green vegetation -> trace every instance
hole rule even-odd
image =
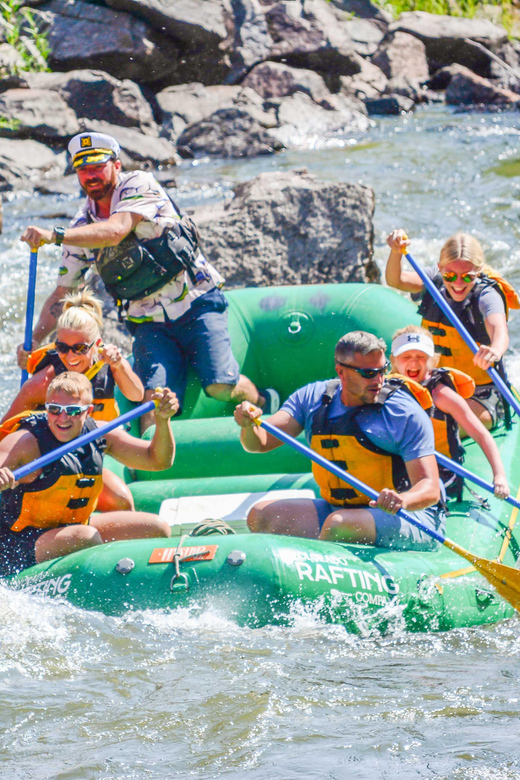
[[[502,24],[509,32],[512,26],[514,11],[514,0],[476,0],[391,0],[391,2],[384,3],[384,7],[396,17],[406,11],[423,11],[436,14],[467,17],[482,16]]]
[[[50,50],[46,33],[40,31],[33,10],[23,6],[23,0],[1,0],[0,5],[0,23],[5,29],[6,42],[13,46],[24,59],[24,67],[14,69],[18,70],[43,71],[48,70],[47,61]]]

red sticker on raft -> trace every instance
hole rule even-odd
[[[219,545],[201,545],[199,546],[180,547],[181,562],[195,561],[200,560],[213,560]],[[178,549],[173,546],[168,548],[155,548],[150,556],[149,563],[168,563],[173,561],[174,556]]]

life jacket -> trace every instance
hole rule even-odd
[[[30,483],[22,483],[13,489],[8,489],[2,493],[0,501],[2,526],[16,532],[21,532],[25,527],[52,528],[69,524],[86,524],[96,507],[98,498],[103,486],[102,480],[103,452],[106,447],[104,440],[97,439],[63,456],[58,460],[44,467],[40,476]],[[37,440],[41,455],[47,454],[61,445],[51,432],[45,415],[33,415],[21,421],[19,427],[29,431]],[[94,429],[96,425],[92,419],[87,418],[82,434]]]
[[[119,416],[120,412],[115,396],[115,381],[109,365],[99,361],[84,373],[86,377],[92,383],[94,409],[90,416],[94,419],[102,421],[110,421]],[[54,366],[56,376],[68,370],[61,360],[52,343],[44,346],[30,354],[28,358],[27,369],[29,373],[33,374],[38,372],[50,365]],[[6,434],[1,435],[4,427],[9,425],[12,420],[16,421],[18,415],[6,421],[0,428],[0,441]],[[8,433],[13,431],[9,428]]]
[[[439,367],[450,367],[455,364],[459,370],[467,374],[475,380],[476,385],[490,384],[490,378],[487,372],[474,365],[472,352],[431,295],[426,289],[418,310],[422,317],[422,326],[429,330],[434,340],[436,352],[440,354]],[[492,287],[498,292],[503,300],[507,317],[510,308],[520,308],[520,302],[511,285],[500,277],[495,271],[492,276],[481,275],[468,295],[460,304],[453,301],[447,293],[441,274],[437,274],[432,281],[478,345],[490,345],[490,340],[479,307],[479,299],[485,289]],[[499,361],[495,366],[499,372],[503,372],[503,362]]]
[[[93,401],[94,409],[90,416],[95,420],[106,421],[111,421],[120,415],[120,411],[115,396],[115,380],[109,364],[104,364],[100,360],[84,374],[91,381],[93,392]]]
[[[390,397],[399,389],[405,389],[415,398],[414,389],[423,400],[427,397],[424,388],[413,381],[399,376],[387,378],[376,403],[362,405],[350,408],[345,414],[332,420],[328,418],[329,405],[340,383],[340,379],[334,379],[328,382],[319,407],[313,417],[311,436],[311,448],[325,458],[359,479],[379,493],[384,488],[392,488],[398,492],[406,491],[411,487],[404,461],[400,456],[388,452],[371,441],[361,428],[357,418],[363,410],[381,410]],[[318,464],[313,463],[312,469],[314,477],[320,488],[322,498],[335,506],[367,506],[369,501],[368,497],[353,488]]]
[[[205,275],[194,265],[199,252],[199,239],[197,229],[194,223],[188,216],[181,216],[172,200],[173,205],[179,216],[178,221],[158,238],[146,240],[139,239],[132,230],[118,245],[93,250],[97,270],[108,292],[120,306],[123,302],[141,299],[159,290],[183,271],[187,271],[194,284],[205,279]],[[87,213],[87,222],[93,223],[91,216]]]
[[[463,462],[464,449],[461,443],[458,424],[450,414],[444,412],[433,405],[428,412],[434,428],[436,450],[450,458],[459,462]],[[467,400],[473,395],[475,388],[475,383],[472,378],[456,369],[437,368],[433,370],[430,377],[425,386],[433,396],[434,387],[440,384],[447,386]]]

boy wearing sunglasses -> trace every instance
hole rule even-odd
[[[49,387],[45,406],[46,414],[29,416],[21,422],[19,429],[5,438],[0,444],[0,576],[7,576],[37,563],[71,553],[84,548],[115,540],[149,537],[168,537],[171,529],[158,516],[148,513],[129,511],[115,511],[93,516],[103,485],[103,453],[107,453],[130,468],[162,471],[173,464],[175,445],[169,420],[179,410],[175,393],[167,389],[156,391],[157,407],[154,413],[156,428],[152,441],[138,440],[119,428],[86,445],[82,446],[46,467],[33,472],[16,483],[13,471],[89,431],[99,425],[89,416],[93,400],[91,383],[84,375],[69,371],[56,377]]]
[[[248,514],[248,525],[252,531],[365,544],[397,549],[432,549],[436,544],[427,535],[396,515],[400,508],[410,511],[425,525],[442,532],[445,520],[440,500],[440,487],[432,427],[427,415],[403,382],[384,382],[388,365],[385,342],[369,332],[355,331],[342,336],[335,349],[336,379],[312,383],[295,391],[270,420],[271,424],[296,438],[303,430],[311,448],[379,492],[377,502],[373,502],[321,467],[313,463],[313,474],[320,488],[321,499],[290,499],[257,503]],[[264,453],[281,446],[281,442],[253,423],[262,411],[244,401],[235,411],[236,422],[241,428],[241,444],[247,452]]]
[[[503,400],[491,381],[486,369],[494,366],[504,379],[506,378],[502,359],[509,345],[507,318],[508,307],[519,308],[518,297],[512,287],[486,264],[481,244],[472,236],[462,233],[455,234],[442,246],[438,267],[424,269],[459,319],[480,346],[475,356],[430,294],[415,271],[402,269],[402,252],[410,243],[403,229],[397,229],[388,236],[387,243],[391,249],[386,268],[386,281],[391,287],[422,296],[419,311],[423,318],[422,325],[431,332],[439,357],[439,367],[453,367],[471,376],[476,384],[475,394],[468,401],[472,411],[489,430],[495,428],[505,413]]]

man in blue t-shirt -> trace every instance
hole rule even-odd
[[[436,459],[432,425],[427,415],[405,387],[393,387],[383,382],[387,366],[385,341],[363,331],[354,331],[342,337],[335,347],[335,363],[338,380],[314,382],[294,392],[277,413],[271,417],[269,422],[295,438],[304,430],[311,447],[330,460],[341,465],[379,493],[377,501],[370,501],[321,467],[313,466],[314,475],[320,487],[322,499],[291,499],[260,502],[251,509],[248,519],[249,528],[255,532],[274,533],[403,549],[431,549],[437,544],[427,534],[396,515],[400,508],[406,509],[425,525],[440,532],[444,531],[444,513],[440,502],[440,485]],[[266,453],[281,445],[280,441],[253,423],[262,411],[248,402],[242,402],[235,411],[236,422],[241,428],[241,444],[247,452]]]

